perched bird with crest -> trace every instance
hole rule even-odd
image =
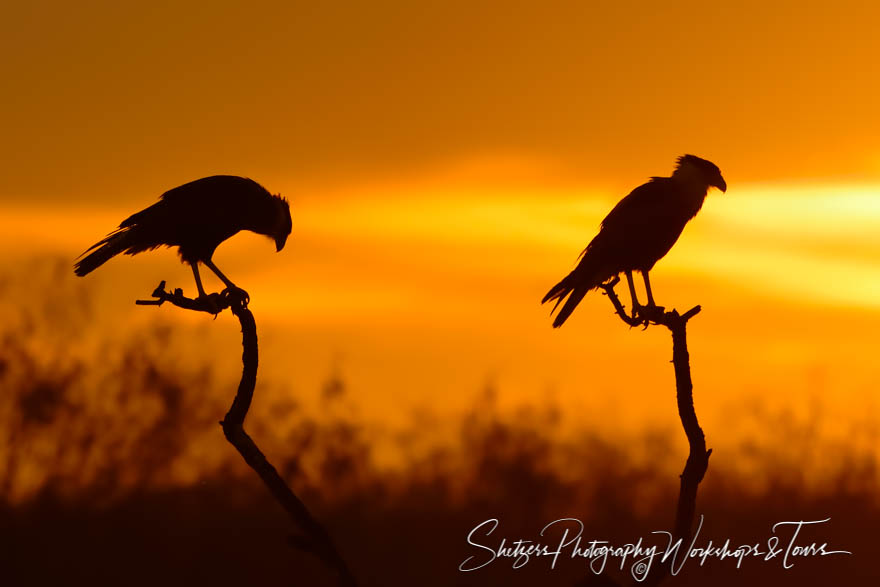
[[[88,274],[116,255],[122,253],[132,255],[164,246],[177,247],[182,261],[191,265],[200,298],[206,297],[197,265],[202,263],[216,274],[229,289],[239,289],[213,264],[212,257],[218,245],[243,229],[267,236],[274,240],[277,252],[282,250],[291,231],[292,225],[288,201],[279,195],[273,195],[254,180],[235,176],[219,175],[199,179],[172,189],[161,195],[158,202],[124,220],[115,231],[85,251],[75,266],[75,273],[80,276]]]
[[[727,186],[718,167],[710,161],[688,154],[678,158],[676,167],[671,177],[653,177],[621,200],[603,220],[598,234],[585,248],[575,269],[546,293],[542,303],[556,300],[555,310],[563,304],[553,323],[553,327],[561,326],[588,292],[600,286],[621,273],[626,275],[635,315],[641,307],[637,300],[632,272],[639,271],[643,276],[649,308],[656,308],[649,280],[649,272],[660,258],[665,256],[678,239],[687,222],[695,216],[701,208],[710,187],[716,187],[725,193]]]

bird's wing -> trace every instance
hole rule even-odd
[[[227,197],[250,192],[254,186],[261,187],[252,180],[244,177],[225,175],[215,175],[192,181],[167,191],[160,196],[160,200],[176,203],[182,200],[189,202],[195,200],[205,204]]]
[[[636,188],[619,202],[602,221],[600,232],[587,248],[589,249],[597,245],[615,247],[632,247],[644,238],[649,237],[658,225],[663,223],[670,214],[670,201],[674,199],[675,183],[669,178],[656,178]]]
[[[218,221],[214,218],[219,210],[230,208],[230,194],[238,193],[234,190],[238,183],[247,180],[233,176],[212,176],[192,181],[169,190],[162,194],[157,203],[131,216],[122,222],[120,227],[159,223],[169,228],[174,226],[180,231],[194,222],[202,222],[209,223]]]
[[[203,178],[164,192],[156,203],[126,218],[120,225],[120,230],[129,228],[133,243],[128,252],[134,253],[164,245],[180,245],[191,238],[197,238],[203,229],[221,224],[216,217],[221,206],[217,205],[215,186],[214,178]]]
[[[582,253],[576,268],[545,295],[542,302],[557,300],[554,310],[565,300],[553,324],[554,328],[561,326],[588,292],[622,271],[644,267],[650,268],[674,240],[668,236],[673,233],[677,236],[675,219],[669,211],[674,208],[676,189],[674,181],[669,178],[652,178],[649,182],[638,187],[620,201],[602,221],[600,231]]]
[[[674,188],[671,178],[654,177],[648,182],[636,188],[620,201],[608,214],[603,220],[601,226],[603,230],[636,226],[649,222],[655,218],[656,214],[660,213],[669,205],[670,195]]]

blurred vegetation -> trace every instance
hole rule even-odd
[[[210,353],[189,349],[185,363],[173,328],[159,322],[78,351],[82,331],[88,328],[94,308],[81,288],[65,287],[68,263],[43,263],[27,290],[8,277],[0,281],[0,305],[7,310],[25,294],[30,302],[4,321],[0,342],[0,559],[15,585],[85,584],[114,585],[270,583],[285,577],[305,585],[327,581],[319,564],[286,544],[285,537],[295,531],[224,439],[218,425],[237,381],[219,381]],[[494,516],[501,520],[504,537],[535,537],[546,522],[571,515],[584,521],[592,537],[624,543],[670,527],[685,453],[672,431],[648,431],[636,438],[603,438],[585,429],[572,438],[554,433],[567,416],[551,402],[503,414],[491,386],[476,395],[473,406],[459,422],[439,421],[429,410],[414,415],[410,429],[387,434],[364,424],[351,407],[344,379],[334,372],[324,385],[319,413],[308,413],[280,386],[260,381],[247,428],[301,497],[325,521],[360,579],[367,585],[569,584],[585,574],[582,562],[571,562],[551,572],[543,561],[516,572],[503,560],[484,573],[460,574],[456,567],[470,553],[464,539],[474,525]],[[874,529],[879,521],[877,456],[862,443],[816,444],[813,418],[822,418],[819,405],[805,421],[755,405],[742,410],[762,436],[744,441],[738,454],[714,454],[697,502],[707,521],[703,532],[714,539],[766,540],[775,521],[833,518],[820,537],[856,556],[805,560],[790,572],[757,561],[739,572],[725,562],[689,567],[682,584],[824,584],[842,575],[878,577],[866,554],[879,545]],[[817,454],[831,451],[838,466],[823,472],[821,484],[805,484],[803,471]],[[380,466],[373,451],[385,434],[404,456],[400,467]],[[454,427],[456,443],[432,444],[436,427]],[[40,275],[58,285],[40,289]],[[859,433],[876,437],[876,426]]]

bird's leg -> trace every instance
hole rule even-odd
[[[650,283],[648,271],[641,271],[644,280],[648,301],[648,305],[641,309],[641,314],[645,321],[645,328],[651,320],[656,322],[661,318],[664,312],[664,308],[656,305],[653,296]]]
[[[211,259],[207,259],[202,261],[205,265],[215,273],[224,283],[228,288],[233,289],[237,289],[235,285],[222,273],[212,261]]]
[[[219,310],[214,299],[205,292],[200,276],[198,268],[198,261],[191,263],[191,266],[199,295],[199,299],[205,300],[209,307],[215,315],[219,313]]]
[[[237,294],[246,304],[249,300],[249,296],[246,291],[238,287],[225,276],[213,262],[211,259],[207,259],[202,262],[215,273],[223,282],[227,286],[227,290],[231,293]]]
[[[641,271],[645,284],[648,301],[648,307],[657,307],[653,298],[651,287],[649,279],[649,271]]]
[[[639,308],[641,307],[638,301],[635,289],[634,280],[633,281],[632,271],[627,270],[625,273],[627,280],[631,297],[632,305],[632,318],[636,318],[638,313]]]
[[[200,278],[198,267],[198,262],[192,262],[191,265],[192,270],[195,280],[198,292],[200,298],[206,298],[207,296]]]

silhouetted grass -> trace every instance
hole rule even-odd
[[[218,381],[209,354],[189,353],[187,362],[177,361],[175,331],[163,325],[143,327],[129,336],[97,344],[92,352],[76,353],[76,324],[86,327],[91,310],[87,298],[71,305],[63,289],[53,289],[26,314],[8,322],[0,341],[0,585],[193,585],[326,584],[324,567],[286,541],[295,529],[224,441],[218,424],[236,381]],[[260,382],[248,427],[302,498],[324,522],[364,585],[568,585],[587,575],[585,562],[565,560],[553,571],[543,559],[514,571],[506,558],[477,573],[460,574],[457,566],[475,551],[464,542],[471,528],[490,517],[500,519],[499,536],[535,538],[546,523],[566,516],[583,520],[588,537],[624,543],[670,528],[684,452],[671,432],[649,431],[638,437],[606,438],[585,429],[573,437],[554,434],[564,417],[552,402],[512,413],[499,410],[492,388],[478,394],[462,420],[442,423],[429,413],[394,438],[404,462],[384,467],[375,453],[380,434],[355,417],[343,379],[332,376],[324,386],[319,414],[306,413],[281,389]],[[678,579],[684,585],[836,584],[841,578],[859,577],[864,585],[880,577],[872,562],[880,515],[875,454],[845,445],[824,447],[837,452],[838,466],[823,476],[822,483],[807,486],[800,470],[821,447],[798,453],[811,441],[811,430],[786,413],[751,411],[756,426],[770,435],[731,454],[716,455],[699,496],[697,513],[706,515],[703,537],[740,543],[765,542],[775,521],[833,518],[811,537],[855,554],[798,561],[794,569],[784,571],[778,562],[747,561],[739,571],[731,561],[690,564]],[[454,443],[432,443],[439,425],[454,426]],[[0,282],[0,295],[12,286]]]

